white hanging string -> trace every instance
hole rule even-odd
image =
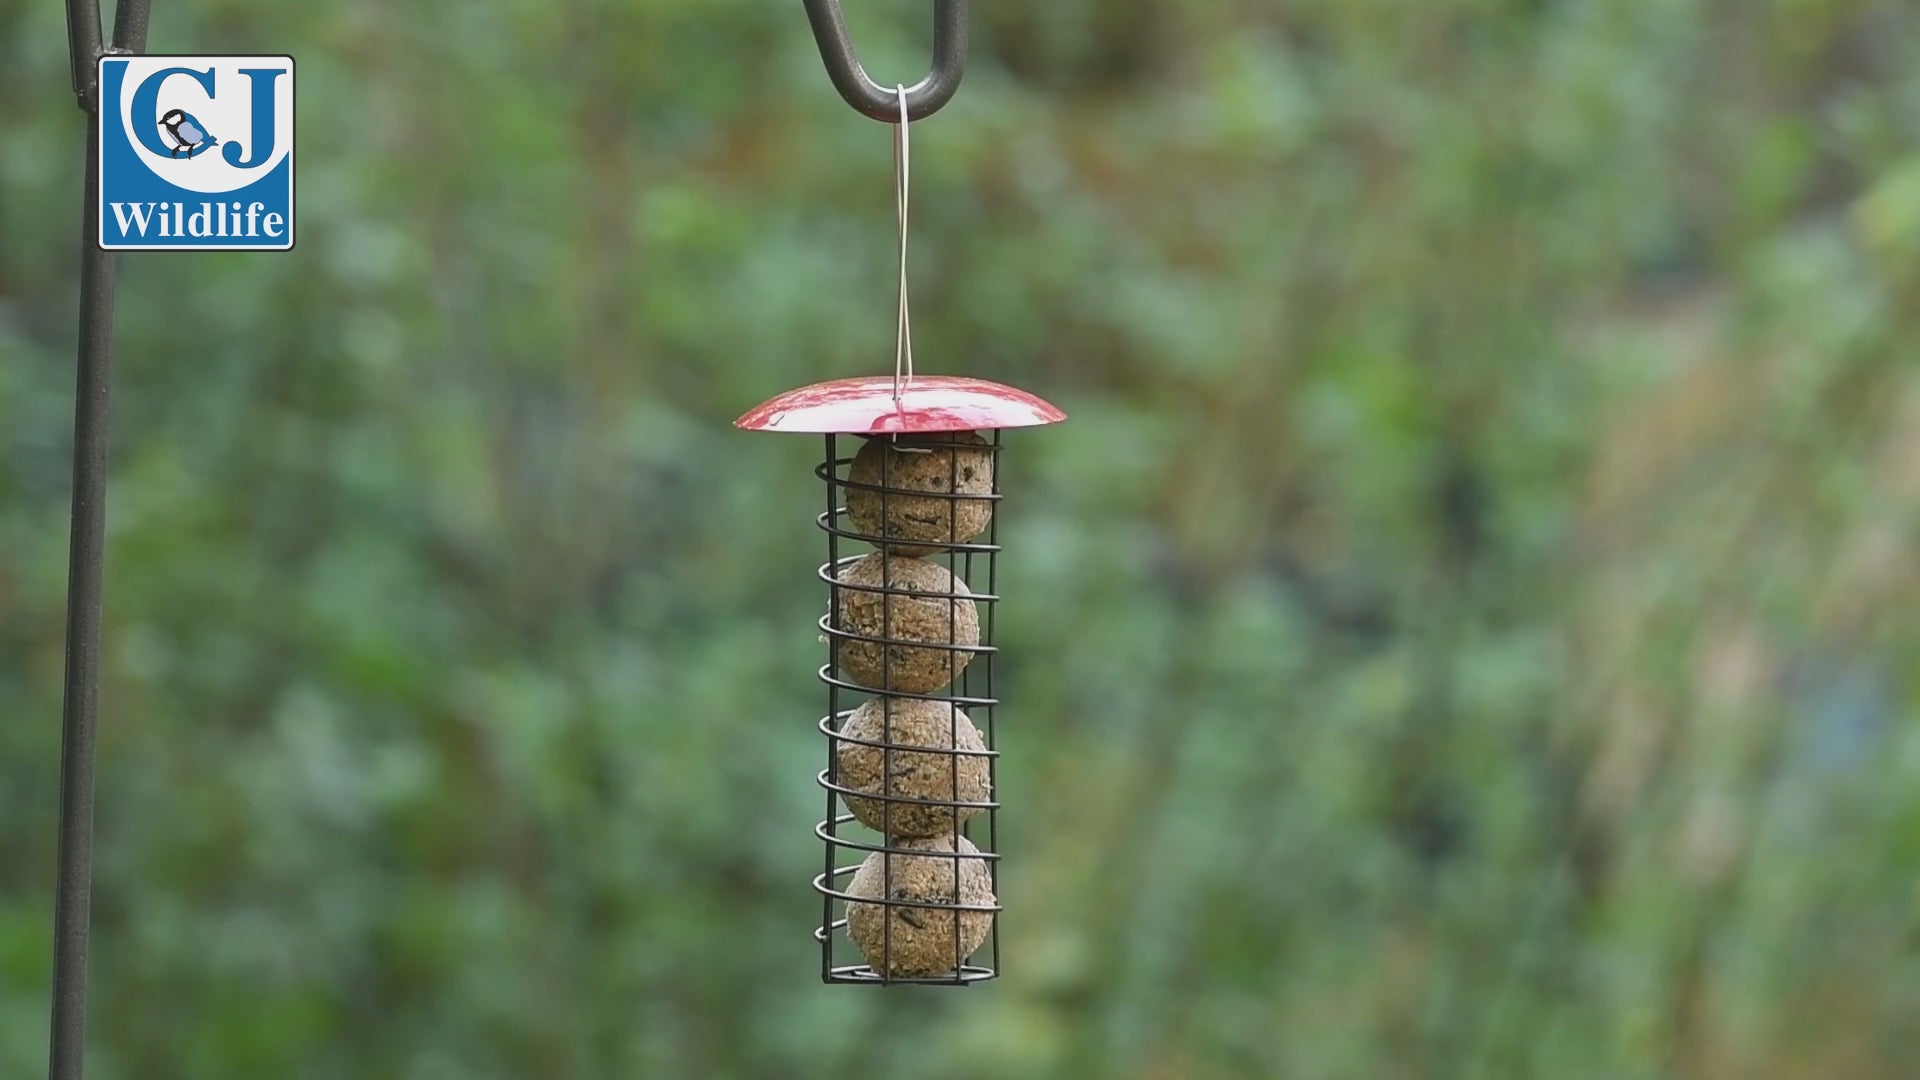
[[[910,157],[906,87],[897,86],[901,117],[895,128],[894,146],[895,182],[899,258],[898,275],[898,308],[894,386],[894,400],[899,403],[904,385],[910,385],[913,377],[913,363],[908,282],[908,241]]]

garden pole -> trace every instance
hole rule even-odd
[[[67,13],[73,85],[81,108],[88,114],[82,236],[62,737],[49,1072],[50,1080],[82,1080],[84,1069],[94,797],[95,735],[99,697],[106,491],[110,421],[111,356],[116,258],[98,246],[99,149],[100,117],[96,64],[103,52],[134,53],[144,50],[148,24],[148,0],[118,0],[111,50],[103,50],[100,17],[95,0],[68,0]]]

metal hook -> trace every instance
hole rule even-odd
[[[838,0],[803,0],[813,33],[831,81],[848,104],[869,117],[886,122],[899,122],[899,101],[897,88],[881,85],[868,75],[857,56]],[[919,121],[935,113],[952,98],[962,80],[967,46],[967,0],[934,0],[933,67],[926,77],[906,88],[906,110],[909,121]]]

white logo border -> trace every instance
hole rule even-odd
[[[288,141],[288,208],[287,239],[284,244],[235,244],[211,245],[175,244],[107,244],[105,240],[108,205],[104,175],[100,179],[96,196],[95,247],[106,252],[150,251],[235,252],[282,252],[294,250],[297,240],[296,216],[298,100],[295,58],[290,54],[224,53],[107,53],[97,58],[95,65],[95,102],[99,133],[94,148],[97,162],[104,162],[108,122],[124,124],[117,105],[108,113],[99,88],[103,86],[105,65],[110,61],[127,61],[145,59],[175,59],[186,60],[206,58],[285,60],[290,78],[290,91],[293,95]]]

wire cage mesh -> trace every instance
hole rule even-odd
[[[827,743],[827,762],[818,777],[827,805],[815,832],[824,845],[823,871],[814,883],[821,896],[821,975],[826,982],[970,984],[999,973],[999,877],[994,623],[997,580],[1000,431],[984,437],[965,431],[873,436],[851,454],[848,436],[825,435],[825,458],[815,473],[826,485],[826,508],[817,519],[827,541],[827,559],[817,570],[827,592],[827,613],[819,620],[829,657],[819,671],[827,709],[818,726]]]

